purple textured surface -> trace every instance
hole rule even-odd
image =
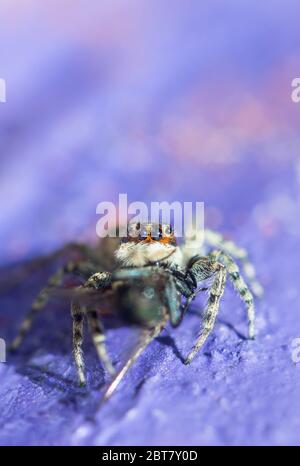
[[[299,323],[297,318],[299,292],[298,287],[299,265],[295,257],[298,241],[282,231],[280,236],[267,241],[244,231],[245,245],[257,244],[253,255],[266,288],[265,298],[258,306],[258,336],[256,342],[248,342],[243,337],[246,331],[245,314],[236,296],[227,290],[217,326],[205,348],[190,367],[182,365],[181,356],[186,354],[199,326],[198,310],[203,306],[199,303],[176,331],[168,328],[146,351],[128,375],[113,398],[101,408],[94,422],[88,420],[94,413],[101,396],[101,389],[106,378],[101,370],[91,347],[87,346],[87,359],[89,386],[87,390],[76,388],[76,376],[70,350],[71,345],[68,313],[61,308],[54,312],[54,306],[49,306],[35,327],[34,334],[19,356],[9,357],[7,365],[1,364],[1,444],[108,445],[147,444],[217,444],[221,445],[286,444],[299,444],[299,410],[300,370],[292,361],[290,342],[300,335]],[[1,308],[9,311],[2,316],[8,329],[15,327],[14,319],[20,308],[28,306],[42,279],[32,275],[11,297],[1,301]],[[119,366],[132,345],[131,332],[125,328],[108,330],[108,345],[114,361]]]
[[[130,200],[206,201],[206,224],[223,231],[248,249],[265,289],[265,296],[257,305],[257,341],[245,341],[246,319],[244,308],[228,286],[216,328],[204,349],[189,368],[181,363],[198,331],[204,302],[199,300],[177,330],[166,328],[144,353],[109,402],[103,405],[92,422],[107,376],[99,365],[90,342],[86,346],[88,389],[78,389],[72,355],[69,309],[58,302],[49,303],[20,352],[0,365],[0,445],[131,445],[150,444],[277,445],[300,444],[300,367],[292,359],[291,341],[299,336],[300,210],[299,119],[300,106],[291,102],[291,82],[300,70],[297,2],[243,2],[192,2],[188,9],[181,1],[161,1],[101,2],[63,2],[30,0],[24,8],[14,0],[2,6],[3,22],[0,32],[0,77],[7,79],[7,104],[0,104],[1,203],[0,242],[1,265],[0,281],[14,276],[22,261],[51,251],[72,239],[95,239],[96,204],[103,200],[116,200],[119,192],[127,192]],[[41,270],[25,273],[22,280],[0,290],[0,337],[10,341],[30,304],[56,265],[55,261]],[[133,345],[133,329],[111,327],[108,331],[108,346],[114,362],[119,368]]]

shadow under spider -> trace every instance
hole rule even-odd
[[[76,390],[79,394],[84,395],[84,390],[79,387],[73,380],[65,378],[57,373],[47,369],[41,365],[41,366],[29,364],[23,367],[18,367],[18,372],[23,375],[29,378],[32,382],[44,385],[48,385],[50,389],[54,388],[62,392],[66,392],[66,388],[69,389]]]
[[[168,334],[161,336],[159,336],[155,339],[160,343],[161,343],[166,346],[171,347],[174,354],[183,364],[185,360],[184,358],[180,352],[172,336],[168,333]]]

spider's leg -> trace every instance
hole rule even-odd
[[[87,310],[87,318],[90,332],[92,336],[93,342],[97,352],[99,358],[110,375],[115,375],[115,370],[113,366],[107,353],[105,342],[105,338],[104,329],[102,323],[98,317],[97,311],[91,310]]]
[[[20,346],[28,332],[29,332],[33,324],[34,320],[37,316],[43,309],[47,303],[55,287],[57,287],[62,284],[64,278],[75,271],[82,272],[83,275],[90,274],[90,270],[92,265],[88,263],[84,263],[68,262],[66,265],[58,269],[56,273],[52,275],[48,281],[47,285],[42,289],[33,303],[30,310],[21,325],[18,334],[13,341],[10,346],[10,350],[14,351]]]
[[[215,253],[218,257],[218,259],[226,268],[229,274],[229,276],[234,287],[238,292],[241,299],[246,305],[249,325],[249,338],[254,340],[255,334],[255,310],[253,296],[243,278],[240,274],[239,268],[235,261],[227,254],[223,252],[216,251]]]
[[[78,303],[74,302],[72,304],[73,332],[73,344],[74,356],[78,374],[80,384],[85,385],[84,364],[82,347],[83,339],[83,319],[84,313],[87,313],[89,327],[100,358],[109,370],[113,369],[107,355],[105,350],[104,341],[100,341],[99,337],[103,337],[103,333],[97,319],[97,314],[95,318],[94,311],[89,311],[84,307],[82,308]],[[80,288],[88,288],[99,289],[104,288],[110,284],[111,274],[104,272],[99,273],[94,273]]]
[[[217,232],[210,230],[205,230],[205,242],[214,248],[219,249],[235,258],[236,259],[241,261],[241,263],[244,275],[247,280],[252,291],[254,295],[261,298],[264,292],[262,285],[258,281],[256,277],[256,273],[255,269],[253,265],[250,261],[248,257],[247,251],[243,248],[238,247],[234,242],[226,240],[222,235]]]
[[[59,258],[64,258],[63,262],[66,263],[71,262],[67,257],[75,253],[81,256],[83,261],[89,261],[92,256],[93,258],[93,252],[90,247],[84,244],[80,243],[67,243],[66,245],[59,249],[45,256],[41,256],[25,262],[19,266],[16,273],[10,280],[9,278],[8,286],[13,286],[17,282],[21,281],[24,275],[28,275],[28,273],[33,272],[41,268],[50,263],[50,262]]]
[[[220,301],[225,289],[226,279],[226,269],[219,263],[219,270],[215,273],[215,277],[209,292],[209,297],[204,316],[203,328],[198,337],[196,342],[193,347],[192,351],[187,356],[185,363],[188,364],[192,361],[205,342],[207,338],[211,332],[214,326],[216,318],[219,308]]]
[[[180,288],[178,281],[171,276],[166,282],[163,294],[166,311],[169,317],[171,325],[176,328],[180,323],[183,317],[185,312],[185,308],[181,305],[181,301],[180,296],[185,293]],[[189,289],[189,296],[192,295]],[[190,298],[185,298],[188,300]]]
[[[116,375],[112,381],[109,385],[105,392],[103,400],[108,400],[114,392],[130,368],[144,351],[149,344],[158,336],[167,321],[162,321],[153,328],[149,330],[149,329],[143,330],[140,341],[136,347],[127,361],[122,368]]]
[[[86,382],[84,370],[84,363],[82,346],[83,342],[83,334],[84,312],[85,310],[77,303],[73,302],[71,306],[71,310],[73,325],[73,351],[80,385],[84,386]]]
[[[192,301],[196,298],[198,294],[204,291],[208,291],[207,287],[198,288],[198,283],[199,283],[213,276],[219,269],[220,265],[213,256],[201,256],[197,254],[191,257],[187,265],[185,273],[182,278],[175,275],[175,282],[177,290],[186,298],[186,302],[180,306],[180,307],[175,313],[171,306],[169,312],[171,325],[175,327],[179,324],[187,311]]]
[[[53,287],[57,286],[61,283],[64,276],[67,272],[68,266],[61,268],[48,280],[47,285],[41,291],[33,303],[30,310],[21,325],[18,334],[13,341],[10,346],[10,350],[16,350],[20,345],[31,328],[34,320],[38,314],[45,306],[49,298],[51,291]]]
[[[256,273],[255,268],[248,258],[247,253],[246,254],[242,259],[241,257],[241,261],[243,272],[249,283],[249,287],[250,287],[253,293],[257,298],[261,298],[263,296],[264,292],[263,286],[259,282],[256,277]]]

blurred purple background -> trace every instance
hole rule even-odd
[[[300,369],[291,363],[289,346],[292,338],[300,336],[298,319],[300,176],[300,105],[291,101],[291,81],[300,74],[299,2],[295,1],[166,1],[126,0],[77,2],[51,0],[18,2],[10,0],[0,3],[0,75],[7,83],[7,102],[0,105],[0,254],[2,267],[51,251],[70,240],[95,240],[96,206],[100,201],[116,201],[119,193],[128,193],[129,201],[204,201],[206,206],[206,224],[224,232],[248,248],[266,289],[266,297],[260,308],[258,342],[250,346],[221,324],[211,345],[213,356],[202,355],[189,370],[191,380],[186,397],[181,381],[187,383],[187,370],[173,353],[155,341],[147,353],[152,375],[151,390],[156,392],[155,404],[150,399],[150,386],[145,383],[137,401],[129,390],[112,401],[112,408],[106,407],[107,423],[91,430],[83,423],[84,413],[76,403],[70,405],[68,396],[61,411],[60,389],[49,389],[26,373],[21,375],[11,364],[1,365],[2,443],[122,444],[135,443],[283,444],[300,442],[300,411],[296,388],[300,388]],[[3,297],[0,314],[4,336],[11,334],[39,287],[38,277],[32,277],[32,292],[25,286]],[[183,343],[186,352],[199,325],[192,316],[173,337]],[[242,308],[230,292],[224,304],[232,323],[244,329]],[[168,401],[167,377],[155,360],[160,360],[164,369],[167,359],[177,388],[173,387]],[[41,409],[49,421],[49,427],[33,435],[32,424],[37,425]],[[69,353],[55,362],[55,371],[73,365]],[[140,362],[139,371],[125,382],[129,386],[138,385],[144,367]],[[20,409],[20,393],[24,392],[31,414]],[[237,365],[235,375],[225,373],[233,359]],[[171,409],[178,398],[178,419]],[[71,430],[67,433],[60,425],[67,420]],[[240,310],[238,323],[234,322],[235,309]],[[258,399],[249,399],[249,392],[257,394]],[[50,405],[55,413],[50,420]],[[225,357],[221,348],[229,348]],[[17,421],[22,411],[23,423]],[[12,385],[18,388],[13,397]],[[178,421],[180,429],[172,428]]]

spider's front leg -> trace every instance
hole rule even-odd
[[[211,276],[215,277],[209,291],[209,296],[207,305],[205,310],[204,317],[203,327],[194,345],[192,350],[188,355],[184,364],[190,364],[203,345],[211,332],[214,326],[220,303],[222,297],[225,289],[226,279],[226,268],[221,264],[208,258],[200,258],[191,265],[190,271],[200,282],[199,278],[202,280]]]
[[[109,399],[116,389],[128,371],[133,365],[139,357],[153,340],[160,334],[166,323],[167,319],[155,325],[152,329],[144,328],[141,334],[139,343],[133,351],[131,355],[122,368],[116,375],[112,381],[109,385],[105,392],[103,400],[105,401]]]
[[[249,339],[255,339],[255,312],[254,299],[252,294],[249,288],[240,273],[239,267],[229,254],[225,253],[224,251],[216,250],[211,253],[211,256],[220,261],[226,268],[229,274],[230,279],[234,287],[238,293],[242,301],[245,303],[247,311],[248,318],[249,334]]]
[[[115,371],[106,350],[104,329],[102,323],[99,318],[96,310],[85,306],[81,306],[78,302],[74,301],[71,306],[71,311],[73,322],[73,351],[80,385],[85,385],[86,381],[84,371],[84,363],[82,347],[83,341],[83,320],[85,314],[87,317],[90,333],[99,358],[110,375],[114,375]],[[95,290],[100,290],[109,287],[111,282],[111,274],[106,272],[100,272],[92,275],[80,288],[91,288]]]

